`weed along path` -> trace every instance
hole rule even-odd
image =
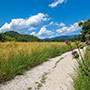
[[[72,86],[73,81],[70,75],[74,73],[74,68],[77,64],[78,67],[78,65],[75,59],[74,60],[71,54],[71,52],[66,52],[68,53],[65,53],[60,56],[53,58],[46,62],[45,62],[42,64],[34,68],[20,76],[16,76],[13,80],[9,81],[4,85],[0,85],[0,90],[73,90],[73,86],[72,88],[73,84]]]

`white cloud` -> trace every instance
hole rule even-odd
[[[50,18],[48,18],[48,21],[52,19]]]
[[[54,23],[52,20],[49,24],[49,25],[53,25]]]
[[[30,35],[36,36],[36,33],[34,32],[33,31]]]
[[[49,30],[47,30],[45,26],[43,26],[38,33],[37,36],[41,37],[42,36],[48,37],[52,35],[53,34],[55,33]]]
[[[54,38],[56,36],[52,35],[47,38]]]
[[[54,2],[48,5],[52,8],[53,8],[57,6],[59,4],[63,4],[61,3],[66,2],[66,0],[56,0],[58,1],[54,1]]]
[[[29,28],[27,29],[31,31],[32,30],[36,30],[36,28],[34,27]]]
[[[64,27],[65,25],[65,24],[61,22],[62,23],[59,23],[51,21],[48,25],[45,26],[47,26],[54,25],[60,27]]]
[[[27,19],[20,18],[18,19],[12,19],[10,23],[6,23],[0,28],[0,32],[3,32],[13,30],[20,30],[29,28],[29,30],[34,29],[39,26],[42,21],[47,21],[48,20],[47,15],[48,17],[47,13],[46,15],[42,13],[38,13],[37,15],[32,16]]]
[[[64,23],[60,23],[59,26],[64,27],[66,25]]]
[[[55,25],[59,27],[64,27],[65,25],[65,24],[61,22],[59,25],[56,21]]]
[[[55,25],[58,26],[59,25],[56,21]]]
[[[72,32],[80,30],[80,26],[79,28],[78,23],[74,23],[73,25],[69,25],[71,26],[69,27],[66,26],[56,30],[56,32],[60,33],[58,34],[63,34],[72,33]]]

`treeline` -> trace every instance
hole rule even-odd
[[[0,34],[0,42],[12,41],[21,42],[31,42],[35,41],[40,42],[65,42],[63,41],[67,40],[67,39],[58,39],[46,40],[42,40],[32,35],[22,34],[20,34],[16,32],[12,31],[7,31],[9,32],[1,33]],[[73,38],[68,39],[68,40],[69,40],[73,42],[76,40],[80,40],[83,41],[82,36],[83,35],[80,35],[76,36]]]
[[[80,34],[72,38],[66,39],[56,39],[48,40],[44,40],[45,42],[49,41],[47,42],[66,42],[64,41],[69,40],[73,42],[76,40],[84,42],[86,40],[83,40],[82,36],[83,38],[82,34]]]
[[[13,31],[7,31],[9,32],[1,33],[0,34],[0,41],[3,42],[10,41],[23,42],[30,42],[37,41],[41,41],[41,40],[34,36],[33,35],[21,34],[18,33]]]

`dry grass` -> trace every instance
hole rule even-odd
[[[70,51],[70,47],[65,45],[65,43],[63,42],[58,43],[60,42],[31,42],[25,43],[21,42],[17,43],[19,42],[6,42],[4,43],[0,43],[0,81],[1,83],[9,80],[15,77],[16,75],[23,74],[24,71],[31,69],[31,68],[40,64],[46,61],[50,58],[60,55],[65,52]]]

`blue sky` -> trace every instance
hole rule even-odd
[[[0,0],[0,32],[11,31],[16,31],[20,33],[33,35],[38,37],[41,38],[49,38],[62,35],[66,35],[79,34],[81,30],[79,26],[78,28],[78,22],[80,21],[84,21],[90,18],[90,0]]]

